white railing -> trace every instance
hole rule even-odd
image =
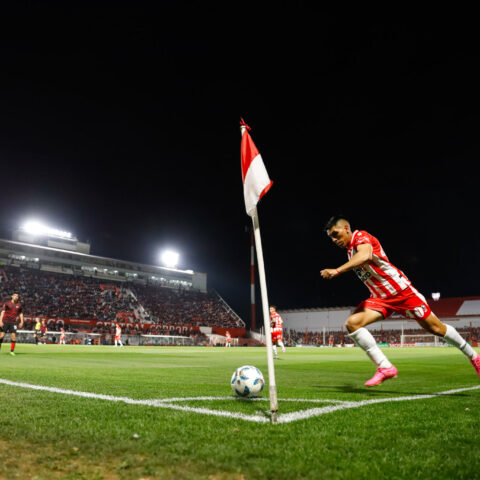
[[[176,345],[191,346],[195,345],[195,338],[185,336],[155,335],[125,335],[120,336],[124,345],[139,346],[171,346]],[[66,344],[71,345],[77,344],[88,345],[92,344],[99,345],[113,345],[115,335],[111,334],[106,334],[82,332],[65,332],[66,340]],[[35,330],[17,330],[16,335],[17,339],[17,343],[35,343]],[[51,344],[58,344],[60,339],[60,332],[56,331],[47,331],[45,339],[46,343]],[[9,335],[7,335],[5,340],[9,342]],[[43,339],[38,343],[43,345]]]
[[[245,323],[240,317],[228,304],[221,296],[217,291],[213,291],[218,298],[220,302],[224,307],[227,312],[232,314],[244,329]]]

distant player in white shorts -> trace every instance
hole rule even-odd
[[[278,358],[277,349],[277,345],[281,347],[283,353],[287,352],[283,343],[283,320],[280,315],[276,311],[276,305],[270,305],[271,330],[272,345],[274,356],[274,358]]]
[[[413,286],[404,273],[390,263],[378,240],[367,232],[356,230],[352,232],[349,222],[342,216],[334,216],[327,222],[325,229],[330,239],[340,248],[347,249],[348,261],[337,268],[321,270],[321,276],[325,279],[332,279],[345,272],[353,270],[369,289],[371,296],[360,304],[346,322],[346,327],[352,339],[362,348],[377,367],[375,375],[364,384],[368,386],[375,386],[390,378],[396,377],[398,372],[377,345],[375,339],[365,327],[370,324],[387,318],[396,311],[416,320],[424,329],[433,334],[444,338],[446,342],[458,348],[470,361],[480,377],[480,356],[460,335],[454,327],[442,323],[432,311],[425,299]]]
[[[231,347],[231,339],[232,341],[231,335],[229,331],[226,331],[226,340],[225,347]]]
[[[122,330],[120,325],[117,324],[116,326],[115,339],[115,346],[116,348],[119,344],[120,347],[123,347],[123,344],[121,340],[121,334]]]
[[[66,338],[65,334],[65,330],[62,326],[61,330],[59,344],[65,344],[65,338]]]

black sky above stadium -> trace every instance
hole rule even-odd
[[[467,11],[336,11],[310,7],[302,2],[280,3],[268,10],[249,3],[225,6],[220,10],[187,2],[97,2],[32,2],[2,8],[0,36],[0,159],[1,165],[0,236],[5,239],[26,218],[39,217],[92,243],[92,254],[156,264],[160,249],[171,246],[181,253],[181,267],[208,272],[210,288],[214,288],[249,322],[250,278],[249,217],[245,214],[241,179],[239,118],[245,117],[274,185],[259,207],[270,300],[282,309],[358,304],[368,292],[351,273],[328,283],[319,277],[320,268],[340,266],[346,253],[336,249],[323,234],[323,225],[332,214],[341,212],[350,218],[353,226],[378,236],[392,262],[401,268],[427,297],[436,290],[444,296],[478,295],[479,119],[479,55],[476,16]]]

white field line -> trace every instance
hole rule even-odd
[[[126,397],[120,397],[102,394],[98,394],[58,388],[19,382],[15,382],[4,379],[0,379],[0,384],[3,384],[28,389],[45,391],[53,393],[57,393],[76,396],[85,398],[105,400],[116,402],[121,402],[133,405],[142,405],[196,413],[224,417],[228,417],[237,419],[262,423],[271,422],[267,416],[253,416],[235,412],[215,410],[204,408],[190,407],[178,405],[170,403],[172,399],[152,399],[138,400]],[[201,399],[222,399],[222,397],[199,397]],[[223,397],[225,399],[232,399],[232,397]],[[198,398],[190,398],[190,400],[198,400]],[[179,399],[173,399],[175,401],[179,401]]]
[[[227,396],[223,397],[203,396],[196,397],[178,397],[163,399],[158,399],[155,401],[166,402],[171,402],[200,401],[204,400],[208,401],[223,400],[231,400],[248,402],[263,401],[269,401],[269,399],[264,397],[260,397],[248,398]],[[341,404],[349,402],[339,400],[329,399],[296,399],[278,399],[279,401],[286,402],[309,403],[337,403]]]
[[[76,396],[86,398],[120,402],[133,405],[141,405],[215,416],[232,418],[260,423],[270,423],[268,415],[250,415],[234,412],[178,405],[171,402],[231,400],[235,397],[214,397],[210,396],[190,397],[180,397],[161,399],[150,399],[138,400],[127,397],[120,397],[58,388],[0,379],[0,384],[29,389]],[[428,394],[357,401],[344,401],[328,399],[279,399],[279,401],[309,403],[327,403],[332,404],[324,407],[316,408],[278,415],[278,423],[288,423],[330,413],[337,411],[361,407],[373,404],[428,399],[444,395],[449,395],[462,392],[480,389],[480,385]],[[252,401],[269,401],[267,398],[258,398]],[[243,399],[235,399],[241,401],[251,401]]]
[[[479,386],[469,387],[430,394],[417,395],[401,397],[396,397],[376,399],[353,402],[347,402],[337,405],[332,405],[324,407],[305,410],[280,415],[278,419],[278,423],[288,423],[295,421],[309,418],[314,416],[318,416],[334,412],[335,411],[361,407],[363,406],[381,403],[394,402],[408,401],[434,398],[443,395],[448,395],[466,391],[480,389],[480,384]]]

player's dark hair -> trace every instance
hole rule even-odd
[[[270,304],[270,308],[274,308],[276,310],[277,309],[276,305],[272,304],[271,306]]]
[[[335,215],[330,218],[325,225],[324,230],[328,232],[332,227],[336,225],[336,223],[340,220],[344,220],[350,223],[348,219],[343,215],[338,214],[340,215]]]

